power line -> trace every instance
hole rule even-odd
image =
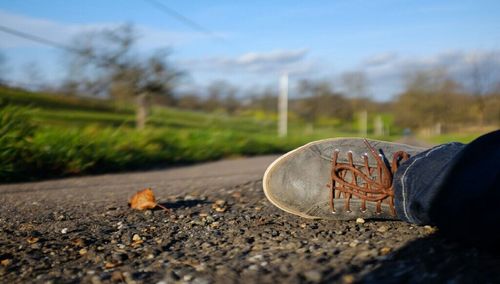
[[[199,32],[201,32],[219,40],[223,40],[224,39],[214,33],[210,30],[206,28],[176,11],[162,3],[156,0],[143,0],[153,6],[164,13],[165,13],[181,22],[195,30]]]
[[[14,29],[6,26],[0,25],[0,31],[25,39],[45,45],[73,53],[80,55],[84,55],[94,61],[100,63],[104,60],[100,58],[94,54],[86,52],[86,50],[73,47],[53,41],[45,38]]]
[[[53,47],[71,52],[77,53],[81,53],[81,50],[62,44],[56,42],[51,40],[47,39],[34,35],[23,32],[12,28],[1,25],[0,26],[0,31],[22,38]]]

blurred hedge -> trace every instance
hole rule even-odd
[[[94,126],[67,128],[48,126],[40,126],[34,123],[31,116],[36,111],[16,106],[8,106],[0,109],[0,167],[0,181],[4,182],[23,181],[51,177],[58,177],[88,173],[98,173],[148,168],[160,165],[164,166],[219,159],[227,156],[267,154],[287,151],[304,142],[279,139],[268,135],[250,134],[232,129],[198,129],[152,128],[140,131],[128,128],[114,128]]]

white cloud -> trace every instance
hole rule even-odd
[[[452,76],[465,75],[464,72],[469,72],[474,67],[487,68],[493,70],[491,71],[499,70],[500,66],[500,51],[496,50],[478,50],[474,51],[450,51],[437,54],[432,56],[417,58],[407,58],[399,62],[395,67],[398,67],[402,69],[418,71],[423,70],[440,68],[445,70]]]
[[[440,53],[428,56],[414,57],[407,56],[398,58],[376,68],[367,68],[365,70],[376,88],[383,86],[392,85],[393,94],[397,93],[400,92],[403,85],[405,75],[421,71],[436,70],[438,69],[445,70],[450,77],[461,83],[466,87],[470,86],[472,73],[474,68],[480,68],[483,76],[484,83],[492,85],[500,79],[500,50],[486,50],[464,51],[455,50]],[[379,97],[385,99],[391,94],[386,94],[378,93]]]
[[[85,32],[106,29],[115,28],[124,23],[116,23],[112,22],[106,23],[76,24],[72,24],[54,21],[41,18],[37,18],[11,13],[0,9],[0,17],[2,25],[8,27],[58,43],[64,44],[80,33]],[[207,38],[208,36],[194,33],[177,32],[154,28],[142,25],[136,25],[135,27],[140,38],[138,42],[138,48],[145,49],[158,48],[186,43],[195,40]],[[32,41],[1,32],[0,33],[0,48],[40,47],[41,45]]]
[[[180,62],[179,63],[194,69],[224,72],[233,72],[237,71],[242,72],[258,73],[273,72],[287,72],[295,74],[312,71],[314,63],[309,61],[308,62],[304,61],[308,51],[307,49],[298,49],[296,50],[275,50],[267,52],[249,52],[236,57],[230,57],[224,56],[201,59],[188,60]]]
[[[403,69],[416,70],[414,71],[437,68],[444,68],[451,72],[468,68],[474,64],[483,64],[487,63],[494,64],[500,64],[500,50],[486,50],[460,51],[456,50],[438,53],[433,55],[416,57],[404,56],[396,56],[395,53],[385,53],[372,56],[362,61],[361,68],[377,67],[371,72],[386,72],[390,70],[396,70],[400,71]]]
[[[388,64],[397,60],[398,56],[396,53],[392,52],[388,52],[384,53],[376,54],[365,59],[362,63],[364,66],[369,67],[377,67],[382,66]]]
[[[244,54],[235,59],[235,62],[241,65],[249,65],[267,63],[286,64],[295,62],[300,60],[304,58],[308,52],[307,49],[301,49],[297,50],[278,50],[265,53],[252,52]]]

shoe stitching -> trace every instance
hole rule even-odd
[[[329,146],[324,149],[317,149],[317,154],[318,154],[320,158],[329,162],[330,164],[333,160],[331,155],[322,154],[326,151],[321,151],[329,148],[333,149],[332,152],[336,151],[334,150],[339,150],[338,146],[349,149],[348,151],[354,154],[355,152],[351,150],[350,149],[351,148],[359,148],[359,144],[347,144],[343,145],[337,145],[337,147],[333,146]],[[341,157],[340,156],[339,161],[345,162],[349,161],[345,157]],[[355,161],[354,164],[359,165],[363,165],[363,161]],[[376,164],[372,162],[373,166],[374,165]],[[365,153],[360,156],[362,156],[367,153]]]
[[[400,181],[402,184],[402,188],[403,206],[403,210],[406,217],[410,222],[414,222],[413,218],[410,217],[408,213],[406,202],[406,188],[405,183],[407,179],[406,180],[406,175],[410,168],[419,160],[423,158],[427,157],[433,152],[445,146],[446,145],[442,145],[440,146],[435,148],[429,151],[425,156],[415,159],[406,169],[401,178]]]
[[[317,154],[318,154],[320,158],[325,160],[332,163],[332,159],[331,155],[327,155],[323,154],[322,153],[324,149],[319,149],[315,144],[316,148],[315,150],[314,150],[310,148],[309,150],[311,150]],[[405,151],[411,155],[415,155],[426,150],[425,148],[417,147],[410,146],[405,148]],[[339,157],[340,161],[345,162],[347,161],[347,159],[343,157]],[[364,161],[356,161],[355,164],[358,165],[362,165]],[[377,164],[373,162],[375,161],[370,160],[370,165],[375,165]],[[398,145],[396,143],[388,142],[384,142],[387,144],[394,144]],[[329,146],[329,148],[335,149],[335,147],[333,146]],[[389,149],[389,152],[395,150],[393,149]],[[365,152],[360,155],[362,156],[367,153]],[[351,145],[357,147],[360,145]],[[370,140],[370,142],[376,141],[374,140]],[[379,143],[374,146],[376,146],[382,143]]]

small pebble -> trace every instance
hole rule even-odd
[[[261,261],[264,259],[263,255],[259,254],[248,258],[248,261],[252,262],[256,262]]]
[[[351,247],[356,247],[359,243],[359,241],[357,240],[355,240],[349,243],[350,248]]]
[[[355,283],[354,282],[355,278],[354,277],[352,274],[347,274],[342,277],[342,283],[347,284]]]
[[[437,229],[434,227],[427,225],[423,227],[425,228],[424,229],[425,233],[430,234],[431,234],[435,233]]]
[[[360,224],[364,224],[365,222],[366,221],[362,218],[357,218],[356,221],[356,223]]]
[[[27,241],[29,244],[33,244],[39,241],[39,238],[35,237],[29,237],[27,240]]]
[[[258,266],[254,264],[255,265],[251,265],[247,268],[250,270],[258,270]]]
[[[373,221],[354,218],[354,222],[307,220],[282,212],[269,203],[262,193],[261,183],[255,186],[255,193],[251,191],[254,186],[250,183],[237,189],[245,194],[236,200],[230,193],[211,187],[203,203],[198,191],[191,194],[197,199],[193,202],[184,202],[184,195],[172,197],[159,193],[158,198],[171,204],[175,214],[164,214],[158,209],[149,216],[130,210],[124,206],[118,206],[106,215],[105,203],[93,202],[75,208],[72,203],[54,213],[50,203],[40,205],[40,214],[28,213],[19,217],[10,215],[19,211],[14,206],[27,206],[20,203],[13,204],[5,203],[7,214],[0,214],[0,236],[4,236],[0,250],[0,283],[26,282],[55,283],[61,282],[88,283],[177,283],[204,284],[236,282],[315,283],[330,282],[353,283],[361,280],[374,283],[389,276],[396,282],[404,282],[409,279],[445,283],[449,277],[461,282],[473,277],[479,283],[495,280],[495,259],[484,258],[482,250],[475,250],[437,238],[420,239],[435,228],[390,221]],[[457,263],[465,263],[470,260],[486,269],[477,272],[475,267],[463,267],[459,274],[450,275]],[[428,264],[435,263],[436,259],[444,259],[432,274],[428,272]],[[62,215],[66,216],[64,222],[49,222]],[[225,213],[217,213],[216,208],[227,208]],[[402,265],[396,261],[395,256],[404,260]],[[63,226],[67,226],[65,235],[61,235]],[[410,265],[414,259],[418,265]]]
[[[392,250],[390,247],[384,247],[380,249],[380,255],[385,255],[389,254]]]
[[[388,227],[383,225],[383,226],[378,227],[377,230],[379,232],[383,233],[388,231]]]
[[[113,282],[124,283],[124,278],[122,274],[123,273],[119,271],[115,271],[112,273],[111,280]]]
[[[307,271],[304,273],[304,277],[305,277],[307,281],[315,283],[320,282],[322,279],[322,274],[320,271],[314,270],[309,270],[311,271]]]

